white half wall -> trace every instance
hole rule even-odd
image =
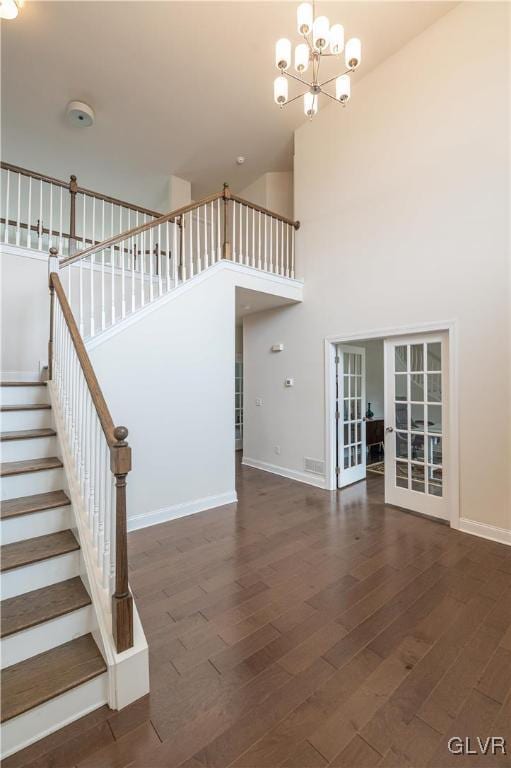
[[[129,430],[128,441],[132,448],[133,469],[128,478],[128,525],[131,530],[236,501],[235,484],[234,376],[235,366],[235,292],[237,286],[275,295],[286,299],[301,300],[302,286],[299,282],[264,274],[229,262],[221,262],[112,329],[88,343],[89,355],[116,425],[125,425]]]
[[[348,109],[327,105],[312,122],[305,121],[295,134],[295,217],[302,222],[297,237],[297,274],[305,279],[304,303],[244,319],[245,391],[244,453],[253,460],[301,471],[305,456],[325,459],[324,339],[329,336],[372,335],[377,330],[450,321],[456,322],[455,362],[458,378],[460,497],[460,518],[503,529],[510,529],[510,325],[509,176],[510,94],[509,7],[507,3],[461,3],[356,84]],[[268,350],[275,341],[284,342],[284,352],[273,356]],[[295,377],[295,387],[283,388],[284,377]],[[263,398],[263,406],[255,407],[255,398]]]

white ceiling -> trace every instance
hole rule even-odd
[[[295,19],[297,2],[140,2],[27,2],[16,21],[2,23],[2,159],[63,178],[74,172],[82,185],[156,208],[166,196],[166,178],[172,173],[191,180],[194,199],[219,189],[225,180],[238,192],[264,172],[291,169],[293,130],[304,121],[301,100],[280,112],[272,100],[274,41],[284,35],[297,42]],[[360,36],[363,46],[363,63],[353,79],[360,78],[453,7],[455,2],[405,2],[324,2],[317,5],[333,21],[344,23],[347,36]],[[90,103],[96,111],[96,125],[86,130],[66,123],[65,106],[74,98]],[[247,156],[243,167],[234,163],[238,154]]]

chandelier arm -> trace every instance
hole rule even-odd
[[[290,99],[282,106],[286,106],[299,99],[303,97],[308,91],[304,91],[306,92],[299,94],[291,99]]]
[[[320,92],[324,95],[328,97],[334,101],[338,104],[341,103],[340,101],[327,91],[322,89],[321,90]]]
[[[323,86],[327,85],[335,80],[342,75],[345,75],[350,73],[354,70],[350,68],[341,73],[341,75],[337,75],[319,84],[322,89],[324,87]]]
[[[288,77],[293,79],[298,82],[308,87],[309,89],[312,85],[312,84],[300,77],[298,77],[290,73],[291,72],[284,71],[283,74]]]

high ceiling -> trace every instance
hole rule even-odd
[[[8,161],[62,178],[76,172],[80,184],[156,208],[165,199],[168,174],[175,174],[191,181],[194,199],[221,188],[223,180],[239,191],[264,172],[292,168],[293,130],[304,121],[301,100],[280,112],[273,102],[274,44],[277,37],[288,36],[296,43],[295,20],[297,2],[123,2],[26,2],[18,20],[2,23],[2,157]],[[360,78],[453,7],[455,2],[323,2],[319,8],[331,18],[344,24],[347,36],[360,36],[363,46],[363,63],[353,79]],[[96,111],[96,125],[85,129],[68,124],[64,115],[67,102],[76,99],[90,103]],[[242,167],[236,164],[238,154],[247,157]]]

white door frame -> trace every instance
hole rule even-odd
[[[450,434],[448,459],[450,478],[449,519],[451,528],[459,529],[460,510],[459,505],[459,413],[458,390],[458,357],[459,359],[457,324],[455,320],[436,322],[397,327],[370,329],[352,334],[339,334],[324,338],[325,390],[325,486],[328,490],[336,490],[335,462],[336,456],[335,406],[335,344],[350,343],[365,340],[443,331],[448,334],[449,356],[449,430]]]
[[[337,440],[338,446],[337,457],[340,473],[337,479],[337,486],[341,488],[366,479],[366,425],[365,421],[366,407],[366,351],[364,347],[358,347],[354,345],[340,345],[335,345],[339,359],[337,364],[339,373],[337,385],[338,390],[337,415],[336,421],[337,425]],[[361,464],[351,466],[347,469],[344,468],[344,451],[345,447],[344,440],[344,399],[347,395],[344,389],[344,376],[346,372],[344,368],[343,353],[360,355],[361,361],[361,384],[360,401],[361,405],[360,422]]]

